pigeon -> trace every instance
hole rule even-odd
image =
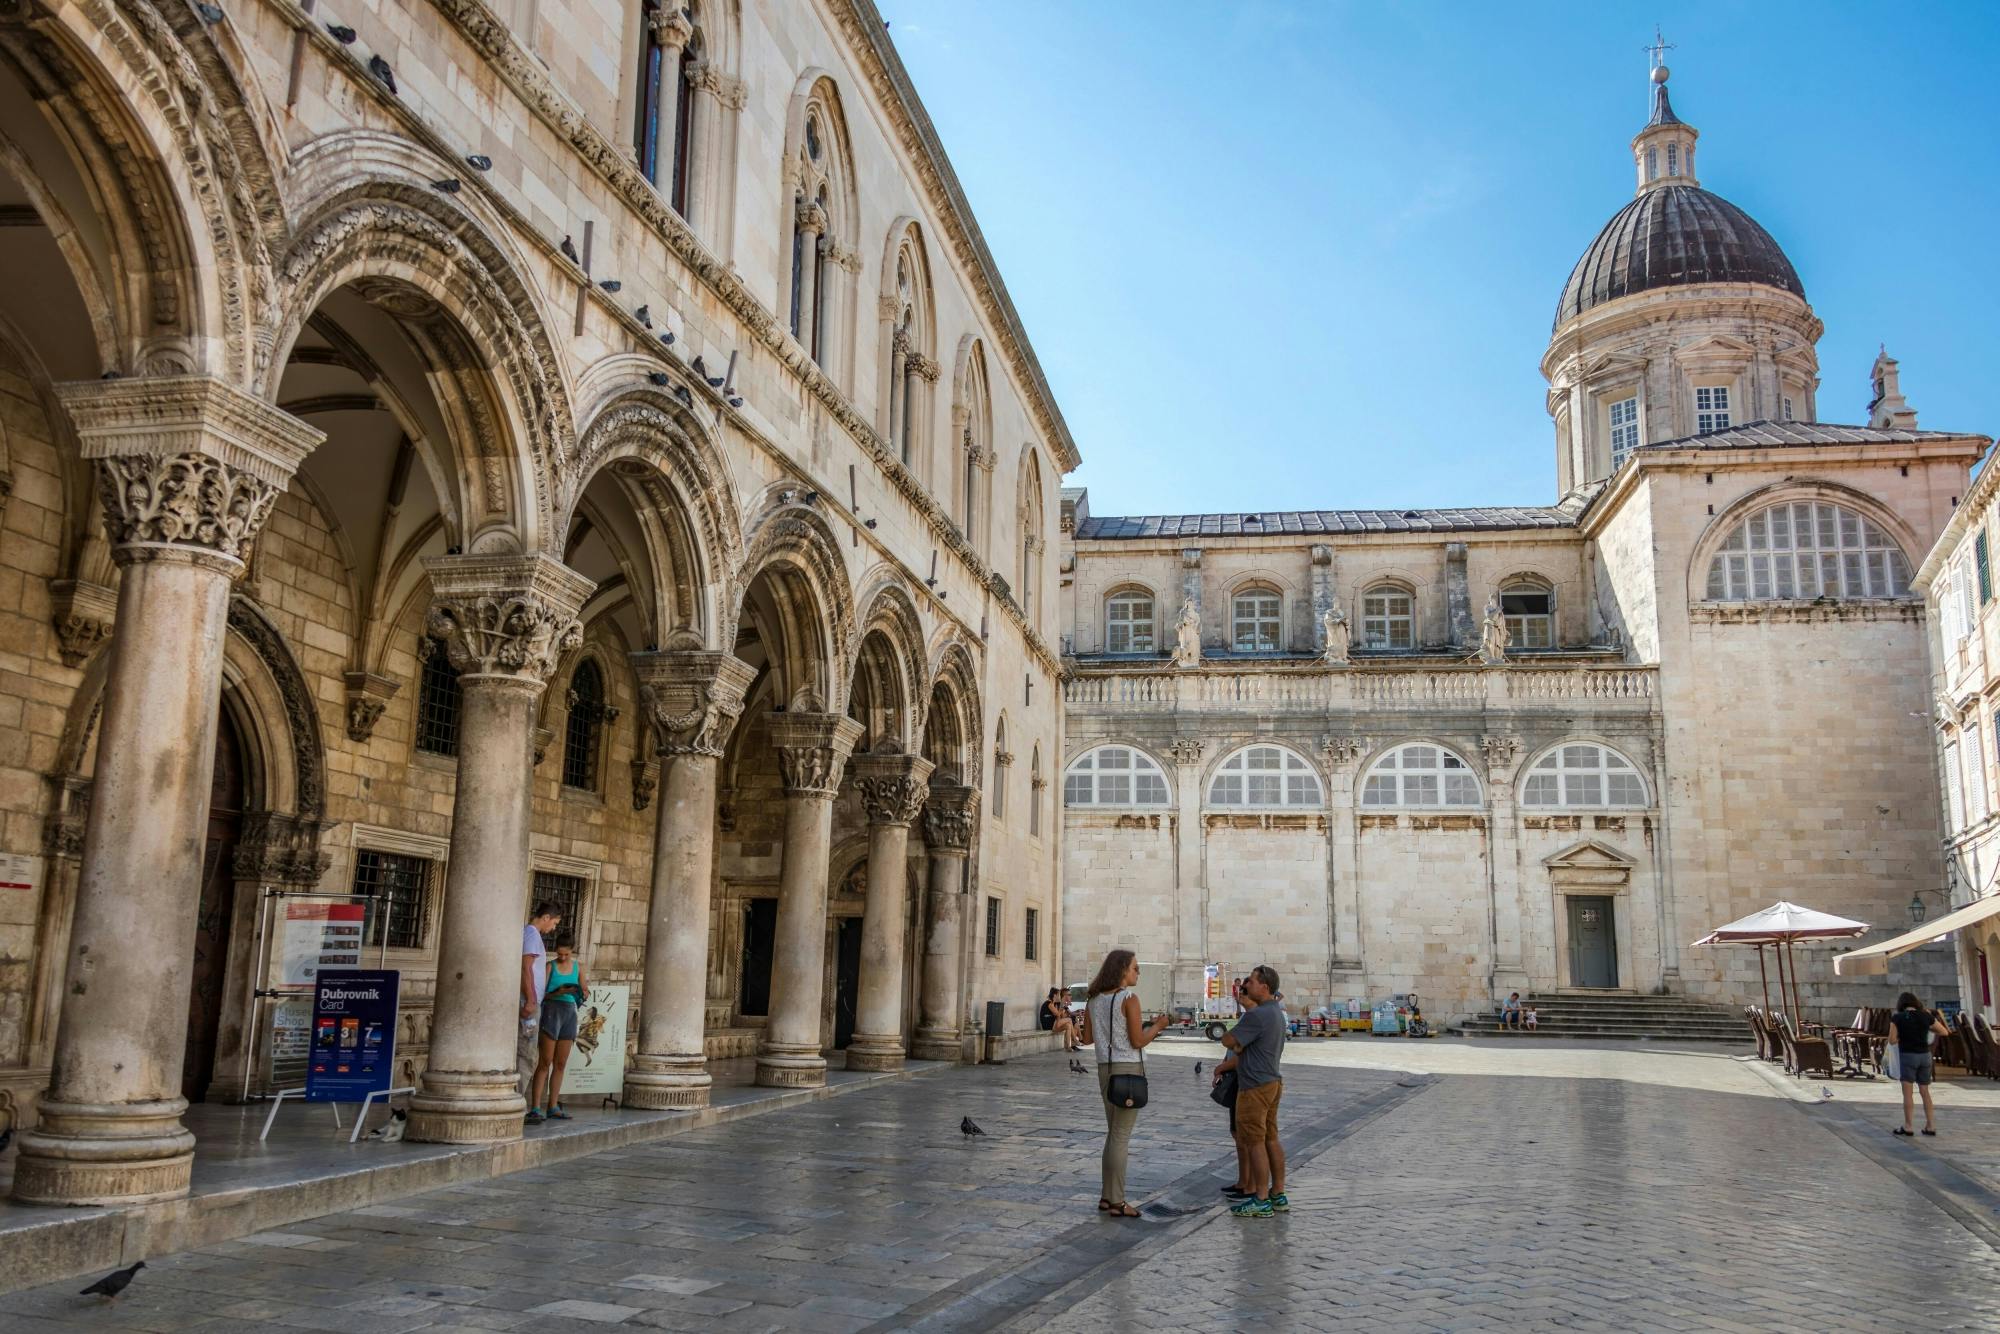
[[[403,1141],[407,1128],[407,1112],[401,1109],[391,1109],[390,1120],[368,1134],[367,1139],[388,1143]]]
[[[1085,1067],[1075,1059],[1071,1058],[1069,1062],[1069,1068],[1072,1073],[1088,1073]]]
[[[338,41],[345,45],[352,44],[357,38],[356,29],[343,25],[329,23],[326,30]]]
[[[658,337],[663,345],[670,345],[675,342],[676,337],[671,331],[663,329],[659,333]]]
[[[1194,1067],[1194,1074],[1198,1079],[1203,1071],[1203,1062],[1197,1061]]]
[[[615,293],[622,289],[622,281],[615,279],[605,279],[600,282],[599,286],[608,293]]]
[[[635,317],[646,329],[651,329],[653,325],[648,304],[642,304],[635,312]]]
[[[484,172],[490,170],[493,162],[489,156],[481,154],[467,155],[466,161],[469,166],[478,171]]]
[[[222,22],[226,16],[224,11],[218,6],[208,3],[196,3],[195,9],[203,21],[211,25]]]
[[[387,87],[392,94],[397,94],[398,90],[391,65],[379,55],[370,55],[368,63],[369,72]]]
[[[566,234],[562,239],[559,246],[561,253],[573,263],[580,264],[580,258],[570,235]]]
[[[1834,1100],[1835,1095],[1830,1086],[1822,1085],[1820,1091],[1820,1099],[1822,1102]]]
[[[432,181],[432,187],[440,192],[448,194],[457,194],[461,188],[461,182],[456,178],[445,178]]]
[[[144,1261],[140,1261],[127,1268],[112,1272],[81,1291],[78,1295],[95,1295],[110,1299],[116,1298],[132,1281],[139,1270],[146,1267]]]
[[[960,1129],[962,1134],[967,1137],[982,1136],[986,1133],[968,1116],[962,1118]]]

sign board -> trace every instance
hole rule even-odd
[[[39,856],[15,853],[0,853],[0,892],[11,890],[32,892],[38,887],[41,860]]]
[[[369,1092],[385,1092],[393,1086],[394,1051],[398,1004],[399,973],[395,971],[363,971],[347,969],[321,969],[314,985],[310,1057],[307,1066],[306,1098],[310,1101],[359,1102]]]
[[[622,1092],[630,1015],[629,1006],[631,987],[627,984],[591,984],[588,999],[579,1006],[577,1039],[565,1069],[563,1087],[564,1099],[587,1095],[598,1096]]]
[[[352,969],[361,966],[367,904],[358,902],[311,900],[285,903],[280,943],[281,967],[281,987],[312,987],[321,970],[329,969]]]

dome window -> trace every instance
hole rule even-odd
[[[1667,146],[1667,172],[1669,176],[1679,176],[1679,144],[1670,142]]]
[[[1727,429],[1731,424],[1730,391],[1728,386],[1698,386],[1695,391],[1695,398],[1697,434],[1707,434]]]
[[[1608,412],[1611,469],[1614,474],[1629,454],[1639,445],[1638,398],[1634,396],[1611,403]]]

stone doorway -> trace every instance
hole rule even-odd
[[[1571,895],[1567,899],[1571,986],[1579,988],[1609,989],[1618,987],[1616,942],[1613,911],[1614,900],[1610,897]]]
[[[860,976],[863,918],[859,917],[837,918],[833,1049],[846,1049],[855,1034]]]
[[[194,941],[194,954],[188,1002],[188,1022],[182,1069],[182,1093],[191,1103],[203,1101],[213,1076],[218,1032],[227,997],[225,985],[235,884],[234,871],[235,852],[241,829],[245,796],[244,753],[238,733],[226,707],[219,707],[205,848]]]
[[[769,1015],[770,989],[774,955],[778,900],[774,898],[752,898],[744,901],[743,956],[740,985],[738,1011],[741,1016],[763,1018]]]

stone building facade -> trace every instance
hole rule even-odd
[[[1042,555],[1076,451],[941,146],[869,0],[465,0],[197,6],[178,0],[23,0],[0,6],[0,854],[0,1111],[18,1127],[17,1197],[70,1203],[171,1198],[188,1184],[187,1098],[241,1098],[271,1081],[270,1006],[248,1000],[279,968],[269,925],[302,895],[371,894],[365,956],[403,972],[399,1056],[416,1138],[473,1143],[522,1133],[513,1073],[521,928],[531,897],[559,900],[593,979],[633,984],[640,1016],[624,1099],[637,1106],[701,1105],[715,1054],[755,1055],[763,1083],[819,1084],[829,1048],[867,1069],[971,1054],[983,1001],[1004,999],[1022,1036],[1054,971],[1061,910],[1051,775],[1062,749],[1054,568]]]
[[[1755,954],[1684,947],[1710,929],[1784,897],[1900,931],[1912,889],[1941,883],[1935,757],[1911,717],[1931,710],[1921,669],[1926,618],[1911,572],[1958,506],[1985,438],[1916,429],[1915,413],[1878,388],[1865,425],[1830,425],[1819,418],[1818,320],[1784,251],[1753,219],[1696,181],[1696,130],[1676,116],[1658,67],[1651,118],[1632,141],[1636,196],[1603,227],[1565,283],[1542,367],[1556,440],[1558,499],[1550,507],[1106,517],[1081,490],[1064,492],[1061,561],[1066,682],[1064,971],[1082,978],[1112,943],[1172,969],[1176,1002],[1196,1002],[1207,964],[1234,975],[1263,960],[1279,967],[1295,1006],[1415,992],[1440,1020],[1485,1011],[1511,991],[1671,992],[1727,1003],[1759,994]],[[1821,966],[1806,975],[1814,1005],[1879,999]],[[1948,988],[1951,968],[1931,950],[1908,965]]]

